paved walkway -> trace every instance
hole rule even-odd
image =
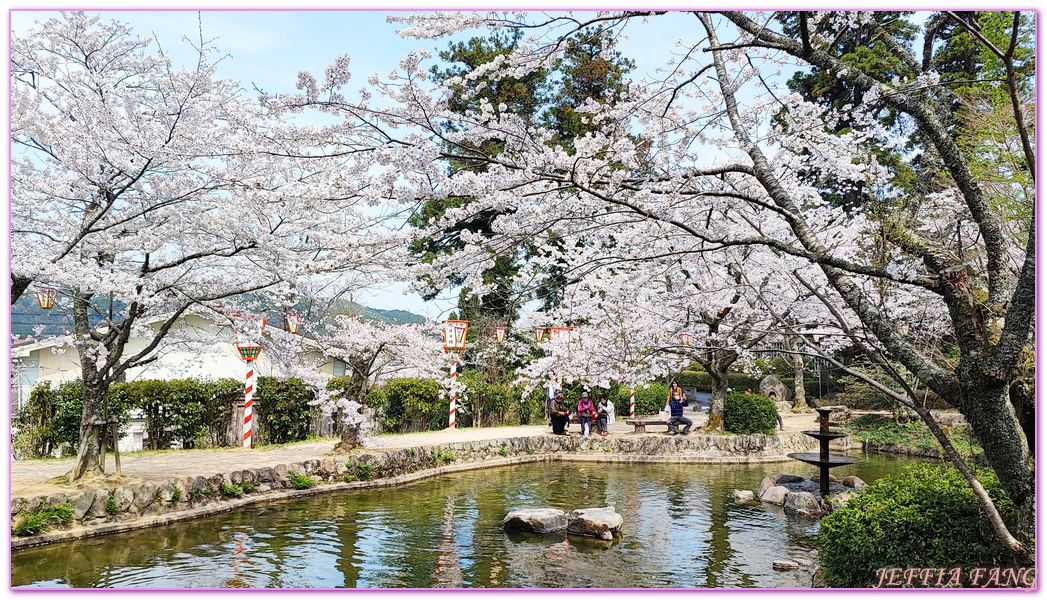
[[[206,476],[238,470],[285,464],[323,457],[331,453],[336,443],[334,438],[259,449],[225,448],[197,450],[176,450],[156,452],[126,453],[121,455],[122,479],[112,478],[111,483],[134,483],[200,475]],[[398,448],[551,434],[549,426],[519,426],[515,427],[469,428],[373,437],[369,448]],[[69,491],[88,484],[95,488],[101,483],[98,479],[82,480],[77,487],[56,481],[73,467],[74,458],[20,461],[11,462],[11,495],[23,497]],[[783,415],[787,433],[793,433],[812,428],[815,414],[787,414]],[[631,435],[633,428],[620,417],[610,428],[611,435]],[[705,424],[708,415],[688,412],[696,428]],[[111,474],[115,469],[112,453],[107,455],[106,471]],[[569,430],[577,434],[579,426],[574,423]],[[650,435],[664,435],[652,427]]]

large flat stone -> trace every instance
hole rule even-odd
[[[548,533],[562,530],[568,527],[568,516],[563,510],[552,508],[540,508],[538,509],[523,509],[509,512],[503,520],[503,527],[507,528],[540,533]]]
[[[85,515],[91,508],[94,502],[96,493],[94,489],[84,489],[79,493],[74,495],[69,499],[73,507],[73,518],[78,521],[83,519]]]
[[[772,486],[765,491],[761,496],[760,501],[780,506],[784,505],[786,498],[791,494],[788,488],[781,486]]]
[[[623,517],[616,512],[613,506],[608,507],[579,509],[572,512],[567,526],[568,533],[606,540],[611,540],[616,532],[620,530],[624,522]]]

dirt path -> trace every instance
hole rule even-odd
[[[105,482],[122,484],[201,475],[206,476],[238,470],[286,464],[323,457],[331,453],[337,441],[330,439],[259,449],[226,448],[199,450],[176,450],[161,452],[126,453],[121,456],[123,479],[109,478]],[[472,428],[377,436],[370,441],[369,448],[398,448],[551,434],[549,426],[518,426],[514,427]],[[72,468],[74,459],[58,459],[18,461],[11,462],[11,495],[24,497],[61,492],[67,493],[81,486],[97,487],[101,483],[98,479],[81,481],[77,487],[56,481]],[[786,432],[792,433],[815,428],[813,420],[816,415],[787,413],[783,415]],[[631,435],[633,428],[620,417],[610,428],[611,435]],[[704,413],[687,413],[696,428],[705,424],[707,417]],[[110,453],[107,457],[106,471],[110,473],[116,469]],[[576,424],[569,430],[577,434],[580,427]],[[652,427],[650,435],[663,435]]]

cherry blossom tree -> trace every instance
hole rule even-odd
[[[277,119],[268,109],[248,101],[236,82],[217,78],[210,60],[213,50],[200,41],[198,65],[179,69],[147,40],[135,38],[127,26],[78,13],[65,13],[12,40],[12,266],[13,294],[28,281],[43,281],[62,290],[61,309],[71,310],[84,387],[84,408],[77,460],[71,479],[104,472],[100,459],[109,384],[119,380],[127,370],[155,360],[169,331],[187,311],[248,293],[286,295],[296,288],[314,289],[322,285],[351,289],[369,280],[402,244],[374,234],[382,218],[367,206],[363,188],[369,162],[343,146],[338,153],[318,150],[324,132]]]
[[[398,373],[408,376],[438,379],[446,378],[447,364],[439,334],[431,323],[424,325],[413,324],[395,325],[364,321],[355,316],[337,315],[308,326],[297,336],[279,330],[269,337],[264,350],[271,354],[285,376],[300,378],[316,396],[314,402],[325,416],[334,416],[340,422],[341,440],[336,449],[348,450],[362,446],[373,424],[362,412],[370,387]],[[327,388],[330,377],[319,370],[320,365],[333,359],[341,360],[346,364],[351,386],[342,394],[336,394]],[[302,359],[309,351],[318,353],[323,357],[314,363]]]
[[[575,109],[598,128],[572,141],[573,154],[552,143],[553,132],[482,102],[477,109],[453,116],[446,105],[447,92],[428,81],[423,52],[405,58],[395,76],[372,84],[392,104],[375,119],[412,131],[391,153],[404,170],[399,197],[412,201],[461,195],[478,199],[466,209],[446,211],[431,233],[447,230],[481,209],[498,213],[488,232],[459,231],[464,247],[443,263],[425,266],[434,282],[458,277],[478,291],[484,286],[479,274],[500,251],[527,238],[581,257],[574,264],[617,261],[623,247],[639,246],[675,255],[712,253],[759,245],[782,256],[780,276],[797,275],[789,265],[794,258],[815,267],[819,277],[795,279],[839,319],[837,327],[897,368],[898,380],[912,378],[955,405],[966,416],[1009,497],[1027,511],[1033,499],[1029,446],[1009,396],[1012,387],[1031,374],[1024,366],[1031,355],[1035,260],[1032,210],[1006,211],[990,195],[996,189],[971,175],[978,155],[957,143],[957,131],[936,107],[949,102],[948,90],[911,38],[885,31],[878,34],[901,74],[870,70],[840,54],[834,40],[863,26],[867,13],[694,13],[695,35],[667,48],[662,67],[631,82],[628,91],[609,103],[586,100]],[[572,35],[596,23],[619,36],[649,20],[683,16],[629,11],[599,13],[586,21],[574,15],[473,14],[443,13],[399,17],[405,36],[437,37],[476,27],[508,27],[533,32],[512,52],[474,70],[473,75],[517,77],[554,63]],[[1020,93],[1029,71],[1015,61],[1022,15],[1014,13],[1010,37],[994,43],[965,21],[956,19],[1001,66],[995,78],[1010,98],[1013,137],[1023,172],[1035,172],[1032,126]],[[786,89],[781,72],[812,68],[834,85],[864,90],[853,103],[825,107]],[[927,155],[940,160],[945,177],[935,189],[910,190],[895,176],[902,172],[879,159],[888,148],[907,148],[912,163]],[[932,327],[940,325],[960,357],[949,361],[928,353],[902,331],[919,303]],[[434,163],[436,157],[487,165],[483,170],[449,174]],[[637,222],[653,224],[677,244],[667,249],[651,244],[650,229],[626,227]],[[788,335],[802,336],[791,316],[775,320]],[[1021,557],[1024,547],[1003,529],[996,533]],[[840,205],[836,199],[842,189],[844,198],[868,197],[866,206]],[[901,129],[886,130],[880,117],[900,114]],[[450,118],[458,118],[454,132],[431,126]],[[495,153],[482,151],[487,138],[503,140]],[[953,460],[978,492],[978,483],[958,458]],[[784,34],[784,21],[797,25],[794,34]],[[616,238],[585,234],[616,230]],[[747,278],[759,290],[760,275]],[[933,430],[930,413],[920,414]]]

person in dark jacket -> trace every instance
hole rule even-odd
[[[682,394],[676,394],[670,393],[668,402],[670,413],[667,423],[673,435],[688,435],[689,431],[693,424],[692,421],[684,416],[684,411]],[[678,431],[676,425],[683,424],[684,428],[682,432]],[[676,382],[673,382],[673,386],[677,389]]]
[[[552,429],[554,434],[559,435],[571,435],[564,430],[568,420],[569,412],[562,392],[557,392],[550,407],[550,416],[552,423]]]

